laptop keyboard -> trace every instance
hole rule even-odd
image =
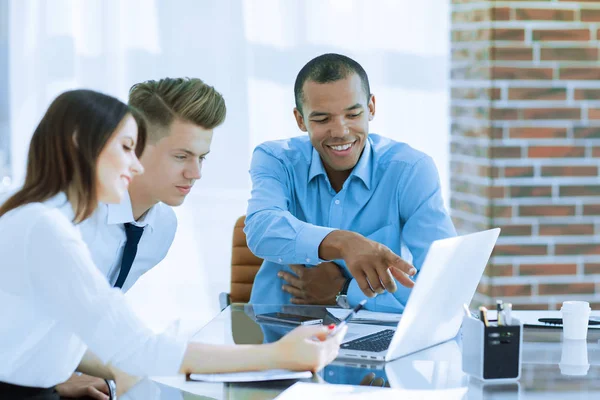
[[[387,350],[390,344],[393,337],[395,331],[390,329],[385,330],[381,331],[365,336],[359,338],[348,342],[341,345],[341,348],[348,350],[356,350],[374,352],[379,352]]]

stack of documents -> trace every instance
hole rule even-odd
[[[319,384],[298,382],[282,393],[276,400],[297,400],[316,399],[339,400],[367,400],[371,399],[382,400],[437,400],[441,399],[448,400],[462,400],[467,391],[467,387],[461,388],[438,390],[416,390],[377,388],[366,386],[336,385],[328,384]]]
[[[376,312],[364,310],[360,310],[348,323],[376,324],[374,325],[397,325],[402,315],[403,314]],[[327,308],[327,311],[332,315],[339,320],[341,320],[348,315],[351,311],[350,309],[338,308]]]

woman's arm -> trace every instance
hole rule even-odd
[[[233,345],[225,346],[196,343],[189,343],[184,356],[180,371],[182,373],[219,373],[273,369],[282,369],[318,371],[335,359],[338,353],[340,344],[346,332],[346,327],[332,338],[327,337],[330,328],[323,326],[304,326],[295,329],[278,341],[270,344],[254,345]]]

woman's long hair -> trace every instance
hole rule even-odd
[[[90,90],[72,90],[59,95],[50,106],[34,132],[30,144],[25,182],[22,188],[8,199],[0,208],[0,217],[9,211],[26,204],[36,202],[42,202],[61,192],[75,196],[71,200],[75,214],[74,222],[81,222],[91,215],[98,204],[96,176],[97,161],[102,150],[125,117],[130,114],[135,118],[138,126],[138,136],[135,153],[140,156],[144,148],[146,140],[146,125],[139,113],[116,98]]]

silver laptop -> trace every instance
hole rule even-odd
[[[500,233],[500,228],[436,241],[431,245],[399,323],[396,327],[387,327],[368,325],[350,324],[348,333],[342,344],[338,358],[367,361],[390,361],[452,339],[456,336],[460,328],[464,312],[462,305],[470,303]]]

